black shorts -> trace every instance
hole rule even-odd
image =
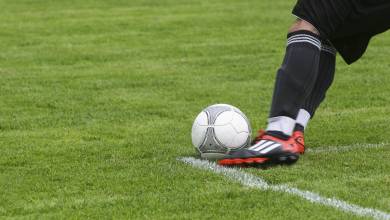
[[[359,59],[364,53],[372,36],[384,32],[390,28],[390,0],[299,0],[293,10],[293,14],[302,19],[312,24],[319,31],[321,36],[327,39],[332,43],[343,58],[348,64],[352,63]]]

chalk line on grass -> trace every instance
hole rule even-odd
[[[223,175],[234,181],[241,183],[242,185],[263,190],[269,190],[278,192],[282,192],[298,196],[309,201],[313,203],[317,203],[360,216],[371,217],[375,219],[381,219],[390,220],[390,214],[376,209],[363,207],[345,202],[345,201],[334,198],[328,198],[312,192],[303,190],[285,185],[277,185],[269,184],[261,178],[245,172],[240,169],[236,168],[229,168],[217,165],[216,163],[198,159],[191,157],[185,157],[181,158],[178,158],[178,160],[197,168],[211,171],[215,173]]]
[[[373,144],[365,143],[361,143],[353,145],[341,146],[329,146],[325,147],[309,148],[306,151],[306,152],[311,153],[317,153],[336,152],[342,152],[354,150],[359,149],[368,149],[385,147],[390,145],[390,143],[386,142],[380,142],[382,143]]]

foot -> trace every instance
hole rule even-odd
[[[295,141],[300,147],[300,151],[299,154],[304,154],[305,150],[305,148],[304,133],[301,131],[294,131],[292,137]],[[261,141],[262,137],[265,135],[265,131],[261,129],[258,132],[258,134],[253,140],[251,144],[254,145],[260,141]]]
[[[289,139],[285,140],[269,135],[262,131],[260,131],[258,136],[255,139],[253,145],[248,148],[241,149],[234,151],[229,152],[225,157],[225,158],[218,161],[218,164],[223,165],[257,165],[269,163],[282,164],[290,164],[295,163],[299,158],[299,154],[304,154],[304,141],[302,132],[295,132]]]

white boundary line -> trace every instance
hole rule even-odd
[[[390,145],[390,143],[386,142],[380,142],[382,143],[373,144],[361,143],[353,145],[343,146],[330,146],[326,147],[308,148],[306,151],[306,152],[311,153],[317,153],[336,152],[343,152],[358,149],[368,149],[385,147]]]
[[[229,168],[221,166],[209,161],[197,159],[192,157],[185,157],[177,159],[196,168],[212,171],[212,172],[223,175],[234,181],[241,183],[242,185],[263,190],[268,190],[280,192],[283,192],[297,196],[307,200],[313,203],[317,203],[360,216],[371,217],[375,219],[381,219],[390,220],[390,214],[376,209],[369,208],[365,208],[357,205],[351,204],[341,200],[335,198],[331,198],[323,197],[319,194],[308,191],[301,190],[297,188],[290,187],[286,185],[275,185],[269,184],[261,178],[242,171],[242,170],[234,168]]]

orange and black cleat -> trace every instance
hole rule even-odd
[[[231,166],[243,165],[244,166],[253,166],[271,163],[274,164],[293,164],[299,159],[299,155],[304,153],[305,149],[304,144],[303,132],[295,132],[289,139],[285,140],[269,135],[262,131],[260,131],[258,136],[255,139],[253,145],[248,148],[239,149],[234,151],[229,152],[224,158],[218,161],[218,164],[222,165]]]

